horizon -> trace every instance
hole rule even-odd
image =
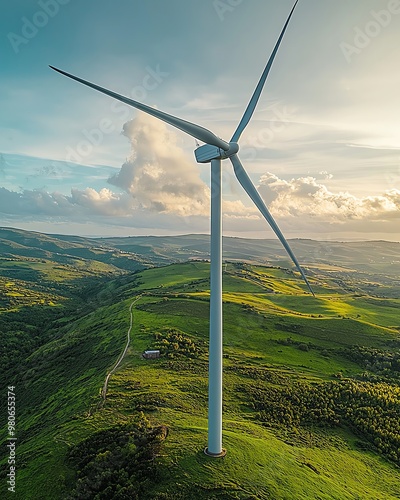
[[[99,239],[134,238],[166,238],[198,236],[210,237],[210,233],[182,233],[163,235],[152,234],[138,235],[133,234],[124,236],[85,235],[81,235],[73,233],[51,233],[11,226],[0,226],[0,230],[7,229],[28,232],[56,237],[58,236],[75,237],[87,239]],[[319,239],[299,237],[286,238],[291,241],[312,241],[324,243],[396,243],[400,244],[400,241],[393,240],[373,239],[359,239],[345,240],[339,239],[335,240],[331,239]],[[223,238],[238,239],[247,240],[276,242],[279,246],[280,244],[279,240],[276,237],[266,238],[246,237],[242,236],[222,235]]]

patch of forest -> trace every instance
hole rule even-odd
[[[334,428],[342,426],[350,428],[354,433],[367,441],[372,448],[400,466],[400,387],[382,383],[363,382],[349,379],[311,384],[287,378],[284,383],[280,377],[279,385],[258,383],[242,385],[239,390],[246,394],[246,399],[250,398],[250,405],[256,412],[256,418],[265,425],[277,425],[294,430],[299,427],[312,428],[313,426]]]

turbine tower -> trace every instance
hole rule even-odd
[[[231,161],[237,179],[273,230],[303,278],[310,292],[314,295],[313,291],[298,261],[288,243],[245,170],[237,154],[239,150],[238,140],[249,122],[257,104],[273,62],[298,1],[296,0],[258,83],[239,124],[230,141],[226,142],[206,128],[158,110],[94,84],[51,66],[55,71],[153,116],[187,133],[205,144],[195,149],[195,156],[198,163],[211,163],[211,233],[210,306],[209,372],[208,442],[208,446],[205,450],[206,454],[213,457],[219,457],[224,456],[226,452],[222,446],[222,258],[221,161],[227,159]]]

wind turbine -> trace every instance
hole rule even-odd
[[[226,142],[218,137],[214,133],[203,127],[158,110],[89,82],[52,66],[54,70],[81,83],[151,115],[183,131],[205,144],[195,149],[195,156],[198,163],[211,163],[211,231],[210,308],[209,379],[208,438],[208,446],[205,450],[206,454],[213,457],[225,456],[226,450],[222,448],[222,261],[221,160],[230,159],[237,179],[273,230],[297,268],[311,293],[314,294],[303,270],[288,243],[245,170],[237,154],[239,150],[238,140],[249,122],[257,104],[273,62],[298,1],[296,0],[258,83],[239,124],[230,141]]]

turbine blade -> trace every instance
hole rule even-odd
[[[213,145],[227,151],[229,148],[229,144],[219,138],[213,133],[207,129],[198,125],[163,112],[111,91],[56,68],[50,65],[50,68],[72,79],[107,95],[138,109],[155,117],[175,127],[205,143]]]
[[[281,242],[283,246],[297,268],[313,296],[315,295],[307,279],[303,270],[288,243],[258,192],[242,165],[240,160],[236,154],[230,157],[237,179],[271,227]]]
[[[243,131],[249,122],[253,114],[264,86],[266,80],[273,63],[275,57],[280,45],[290,20],[298,2],[298,0],[296,1],[283,28],[278,40],[272,53],[263,72],[255,90],[252,96],[241,120],[237,128],[232,137],[231,142],[238,142],[239,139]]]

